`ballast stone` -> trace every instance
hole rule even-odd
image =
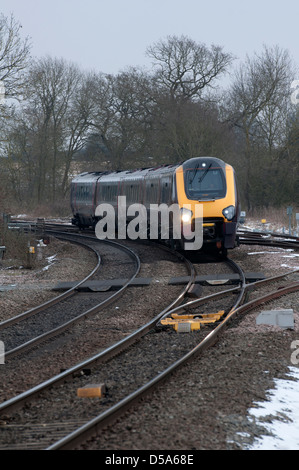
[[[294,329],[294,314],[293,309],[283,309],[279,310],[262,311],[256,319],[256,324],[259,325],[261,324],[278,326],[284,329]]]

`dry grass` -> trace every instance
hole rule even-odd
[[[36,257],[31,255],[29,251],[29,247],[33,246],[36,251],[36,242],[32,236],[30,238],[30,235],[18,230],[10,230],[6,228],[2,225],[0,228],[0,244],[6,247],[4,258],[0,261],[2,266],[6,267],[9,266],[22,266],[28,268],[35,267]]]
[[[254,209],[246,214],[247,219],[249,219],[257,221],[261,221],[262,219],[266,219],[266,222],[274,225],[278,225],[282,227],[289,227],[289,217],[287,213],[287,207],[277,208],[271,207],[269,208],[262,208]],[[291,219],[292,224],[292,228],[296,229],[297,225],[296,218],[296,213],[299,213],[299,206],[293,205],[292,220]]]

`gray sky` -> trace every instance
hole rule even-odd
[[[203,42],[208,46],[213,43],[224,47],[225,52],[230,52],[242,60],[247,54],[251,55],[255,52],[259,52],[264,44],[275,45],[288,49],[296,65],[299,66],[299,0],[129,0],[0,0],[0,11],[7,17],[11,12],[22,25],[23,36],[31,36],[33,55],[39,57],[47,54],[53,57],[62,57],[77,64],[83,69],[115,74],[129,66],[143,66],[150,67],[150,61],[145,56],[146,47],[168,35],[185,35],[198,42]]]

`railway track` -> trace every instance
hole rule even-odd
[[[103,427],[114,421],[118,416],[144,396],[149,393],[175,370],[197,355],[201,353],[215,343],[231,321],[238,316],[272,299],[299,290],[298,282],[293,284],[241,305],[248,291],[276,280],[277,276],[272,279],[268,279],[250,285],[246,285],[241,271],[239,271],[242,281],[239,287],[226,290],[220,293],[192,301],[186,302],[182,305],[176,306],[176,301],[157,316],[143,329],[141,337],[147,332],[147,338],[153,338],[158,334],[160,340],[165,331],[157,333],[161,324],[161,319],[177,315],[189,314],[202,305],[219,300],[223,303],[223,297],[232,296],[236,298],[232,305],[228,307],[225,318],[216,324],[216,328],[204,332],[204,338],[201,337],[203,330],[193,335],[194,343],[190,350],[190,344],[184,346],[187,352],[168,364],[165,368],[147,382],[118,401],[111,407],[89,420],[85,418],[74,422],[69,420],[57,422],[56,428],[53,422],[49,425],[44,422],[43,431],[52,429],[54,443],[47,447],[42,444],[42,448],[59,449],[74,448],[94,434],[100,432]],[[32,396],[44,392],[48,386],[58,385],[65,381],[67,377],[71,379],[85,369],[91,369],[93,365],[105,362],[110,358],[119,355],[118,344],[96,356],[61,374],[53,380],[36,387]],[[12,409],[21,407],[22,402],[26,402],[31,398],[27,393],[0,406],[0,413],[10,413]],[[190,335],[178,335],[170,329],[170,334],[168,328],[168,337],[170,345],[179,336],[190,339]],[[192,284],[191,277],[190,282],[182,295],[184,296]],[[131,364],[135,353],[133,352],[127,361]],[[40,424],[32,424],[35,431]],[[28,446],[39,446],[36,441]],[[72,384],[71,391],[79,386]],[[127,342],[127,338],[122,342],[122,347]],[[67,436],[60,437],[68,432]],[[280,278],[286,277],[285,273]],[[155,331],[156,335],[149,332]],[[107,401],[111,400],[110,394]],[[56,397],[60,395],[58,390]],[[85,375],[84,381],[88,380]],[[70,430],[73,425],[74,431]],[[58,427],[60,439],[57,432]],[[234,269],[238,269],[235,264]],[[99,408],[98,403],[95,408]],[[14,425],[12,424],[11,431]]]
[[[103,406],[97,401],[88,404],[87,408],[80,402],[76,402],[76,409],[77,421],[58,419],[55,429],[53,413],[59,416],[73,416],[73,411],[64,404],[61,411],[61,405],[62,395],[69,397],[78,387],[83,386],[91,379],[87,377],[79,378],[74,382],[73,376],[81,369],[91,368],[93,363],[103,359],[110,352],[104,352],[98,357],[80,364],[78,368],[68,371],[67,375],[73,377],[67,386],[65,382],[50,392],[45,391],[51,383],[42,384],[37,393],[43,392],[38,401],[31,404],[27,404],[24,412],[27,420],[29,415],[33,412],[32,429],[35,434],[41,427],[41,419],[44,415],[43,406],[48,405],[52,400],[52,411],[46,411],[47,419],[43,421],[42,433],[44,436],[47,429],[51,430],[52,438],[58,439],[55,430],[60,434],[70,429],[71,425],[75,428],[69,435],[62,438],[48,447],[49,450],[74,448],[94,434],[100,432],[105,427],[114,421],[117,417],[151,391],[177,369],[215,343],[233,318],[244,313],[257,306],[263,304],[273,298],[281,296],[299,289],[299,282],[267,295],[239,306],[239,299],[232,306],[224,320],[217,324],[216,328],[209,332],[205,331],[204,338],[200,338],[200,334],[192,335],[192,341],[189,335],[178,335],[172,332],[164,333],[159,333],[156,341],[152,342],[156,335],[152,334],[147,336],[149,345],[142,349],[142,357],[154,350],[154,355],[157,355],[157,342],[162,343],[168,357],[169,355],[168,365],[161,371],[162,365],[166,359],[160,354],[155,366],[160,372],[136,389],[136,385],[140,384],[140,380],[136,378],[133,361],[137,355],[133,348],[125,354],[122,365],[118,365],[119,357],[114,360],[118,370],[126,368],[121,380],[121,387],[123,396],[124,390],[134,389],[131,393],[122,398],[110,407],[109,403],[113,398],[114,393],[108,396],[107,401]],[[99,371],[93,370],[92,375],[92,381],[101,380],[105,374],[113,375],[113,368],[110,361],[104,370],[102,365]],[[168,312],[168,316],[178,312],[178,308],[185,311],[199,306],[203,299],[192,301],[180,307]],[[174,361],[170,356],[171,348],[175,340],[178,358]],[[9,412],[9,405],[15,406],[17,402],[0,405],[0,412]],[[99,409],[107,407],[103,412],[82,424],[87,415],[96,415]],[[256,285],[263,285],[278,279],[276,278],[259,281]],[[152,353],[148,360],[143,359],[149,368],[149,363],[153,361]],[[8,432],[14,430],[16,425],[12,422],[11,427],[6,426]],[[168,337],[165,342],[161,335],[165,333]],[[178,336],[180,336],[179,341],[183,338],[182,343],[178,347]],[[70,406],[74,408],[75,402],[71,400]],[[36,440],[32,447],[38,447]],[[28,431],[28,421],[24,427]],[[98,380],[97,373],[103,376]],[[131,373],[127,369],[130,364]],[[50,433],[45,441],[49,441]],[[193,341],[193,348],[189,343]],[[65,380],[66,375],[60,378]],[[212,299],[204,299],[206,302]],[[19,430],[23,430],[20,425]],[[28,444],[29,448],[33,444]],[[181,351],[185,350],[185,354]]]
[[[113,406],[85,424],[83,426],[49,447],[48,450],[67,449],[72,449],[96,435],[100,435],[106,426],[110,425],[122,414],[129,408],[137,404],[143,398],[150,393],[180,367],[184,365],[191,359],[202,353],[218,341],[217,340],[231,321],[238,316],[243,314],[274,299],[299,290],[299,282],[269,293],[242,305],[237,301],[223,321],[222,321],[190,350],[141,387],[121,400]],[[180,311],[184,312],[190,308],[197,306],[203,301],[207,302],[207,298],[199,301],[192,301],[168,313],[169,316]],[[280,276],[262,281],[258,281],[259,285],[274,281],[285,276]]]
[[[276,247],[290,249],[298,249],[299,237],[271,232],[256,231],[252,232],[247,230],[239,230],[238,235],[240,244],[249,245],[271,246]]]
[[[183,299],[191,284],[191,280],[186,282],[184,286],[174,286],[161,302],[151,301],[152,295],[162,295],[167,288],[164,282],[150,286],[127,288],[131,286],[128,279],[124,278],[121,283],[123,287],[116,292],[112,288],[112,294],[104,289],[105,298],[100,309],[98,304],[99,292],[79,292],[78,297],[78,302],[85,301],[77,307],[77,316],[66,323],[61,325],[50,334],[55,337],[48,340],[48,332],[44,335],[39,334],[38,338],[22,345],[14,352],[5,357],[6,364],[0,371],[5,373],[0,391],[2,398],[6,400],[12,396],[14,388],[20,392],[33,387],[38,383],[46,380],[60,371],[66,370],[76,363],[128,335],[150,318],[151,313],[140,315],[133,313],[126,317],[126,310],[118,306],[124,304],[135,305],[144,289],[151,306],[158,311],[159,305],[167,305],[167,299],[175,298],[174,303],[170,302],[170,306],[176,305]],[[191,264],[186,260],[182,262],[182,257],[166,249],[164,259],[160,261],[154,271],[158,275],[161,270],[169,267],[180,272],[189,273],[191,279],[194,275]],[[127,277],[131,273],[133,264],[129,270],[130,260],[129,257],[125,263],[125,270],[121,271],[117,265],[110,266],[110,276],[108,268],[109,259],[101,257],[102,276],[105,280],[103,284],[112,282],[122,274]],[[141,274],[146,275],[150,266],[145,261],[149,259],[151,264],[155,259],[147,248],[140,250],[142,258]],[[62,315],[62,311],[66,310],[64,303],[50,308],[50,315]],[[87,311],[81,312],[80,308],[86,305],[86,301],[96,304],[96,311],[94,306]],[[74,295],[70,300],[70,309],[74,317]],[[101,246],[104,245],[93,238],[91,242]],[[45,315],[42,311],[39,315],[43,324]],[[132,250],[123,246],[119,246],[122,251]],[[134,252],[140,265],[140,254]],[[37,325],[35,331],[40,331]],[[4,337],[0,331],[0,338]],[[49,314],[47,309],[45,314]]]
[[[97,261],[96,266],[89,275],[63,293],[49,301],[35,308],[31,309],[4,322],[0,323],[1,340],[6,344],[6,351],[5,356],[8,360],[13,357],[31,349],[61,333],[69,328],[76,323],[96,313],[120,297],[129,284],[135,279],[139,272],[140,268],[140,261],[137,255],[133,251],[128,248],[113,242],[97,242],[92,238],[88,239],[78,235],[67,235],[56,232],[56,236],[63,240],[82,245],[91,250],[95,253]],[[105,257],[111,256],[111,252],[116,249],[118,250],[117,262],[120,263],[121,253],[124,258],[122,262],[125,267],[125,277],[129,277],[127,281],[117,292],[112,293],[101,293],[97,296],[93,296],[92,301],[81,297],[77,292],[79,287],[89,280],[101,278],[101,258],[100,251],[106,250]],[[108,275],[107,268],[108,262],[105,265],[105,278]],[[128,266],[134,266],[129,275]],[[75,302],[76,295],[78,299],[77,306]],[[121,264],[119,268],[121,271]]]
[[[17,408],[38,394],[44,393],[48,396],[45,400],[47,404],[50,400],[50,396],[62,397],[62,392],[67,395],[74,391],[74,387],[79,387],[82,382],[82,377],[76,379],[77,385],[74,385],[74,376],[79,375],[82,370],[90,370],[106,361],[117,354],[116,363],[118,363],[120,351],[126,346],[136,341],[136,335],[144,336],[145,331],[148,333],[155,328],[159,319],[163,318],[167,312],[177,312],[180,307],[184,310],[192,308],[197,304],[206,303],[212,299],[205,299],[195,301],[187,302],[185,306],[175,307],[174,304],[161,313],[148,324],[138,331],[134,333],[131,338],[127,338],[96,356],[82,363],[51,380],[44,383],[32,390],[1,405],[0,410],[1,413],[10,413],[12,409]],[[167,358],[166,363],[165,370],[152,378],[148,383],[141,385],[138,390],[134,390],[131,394],[117,402],[113,407],[106,410],[100,417],[96,417],[86,423],[77,430],[73,431],[67,439],[68,444],[65,444],[65,438],[60,439],[59,443],[52,444],[53,448],[60,448],[61,444],[64,447],[74,444],[69,444],[69,439],[73,440],[75,432],[77,442],[78,436],[86,440],[86,432],[94,432],[94,424],[97,428],[100,422],[102,426],[107,424],[107,420],[114,419],[116,415],[125,409],[136,400],[140,399],[140,395],[147,393],[170,373],[187,360],[191,358],[196,351],[199,352],[209,346],[214,342],[214,335],[210,334],[197,344],[198,339],[194,334],[193,339],[193,347],[190,352],[190,338],[183,335],[185,344],[176,349],[176,356],[181,356],[172,365],[172,358],[170,353],[174,339],[177,335],[173,332],[170,336],[168,332],[168,346],[165,350]],[[41,402],[39,398],[37,405],[32,405],[34,413],[35,406],[37,406],[38,414],[33,420],[33,425],[34,433],[37,433],[37,428],[42,429],[44,435],[47,428],[45,422],[51,422],[49,428],[53,434],[53,429],[59,429],[59,436],[64,428],[66,433],[70,428],[70,423],[67,419],[64,425],[61,420],[56,428],[51,420],[51,412],[46,411],[48,417],[44,419],[44,425],[40,428],[41,410]],[[228,290],[231,293],[237,294],[237,300],[235,300],[229,310],[230,311],[237,308],[245,292],[244,278],[240,288]],[[126,362],[132,366],[133,360],[137,355],[132,349],[131,356]],[[162,366],[161,359],[160,353],[155,367],[161,369]],[[152,352],[156,350],[157,345],[150,344],[147,349]],[[135,389],[136,384],[134,378],[134,372],[132,377],[131,373],[131,386]],[[67,393],[65,381],[68,377],[70,381],[69,389]],[[128,389],[130,385],[126,386],[123,379],[119,381],[123,390],[123,386]],[[37,444],[36,442],[27,445],[31,448],[36,448]],[[70,407],[67,413],[65,406],[63,414],[72,414]],[[150,334],[146,337],[150,339],[157,337],[155,334]],[[28,431],[28,423],[25,428],[19,427],[18,431],[24,430]],[[152,355],[147,363],[151,363],[151,367],[153,367]],[[47,390],[51,386],[52,390],[49,397]],[[28,402],[25,409],[25,414],[28,415]],[[161,339],[161,333],[157,335],[159,344]],[[93,380],[95,380],[96,372],[92,371]],[[8,430],[16,429],[13,423],[10,429],[8,426]],[[90,379],[84,376],[83,383]],[[223,303],[223,293],[218,295],[222,300]],[[34,420],[38,420],[38,425],[34,425]],[[110,363],[109,364],[109,375],[111,374]],[[103,365],[99,369],[103,372]],[[126,378],[130,375],[125,372]],[[81,417],[79,424],[84,420]],[[238,267],[233,263],[234,269]],[[55,385],[55,390],[53,393],[53,385]],[[142,355],[145,356],[145,348]],[[55,399],[53,405],[55,408]],[[224,293],[227,295],[228,291]],[[74,426],[74,419],[72,423]],[[71,407],[73,406],[71,401]]]
[[[160,315],[162,315],[169,309],[173,308],[181,302],[191,286],[195,276],[195,272],[191,263],[186,260],[185,261],[190,270],[190,279],[186,286],[180,291],[180,293],[173,302],[158,315],[147,324],[140,328],[131,335],[123,340],[107,349],[103,352],[69,370],[62,373],[50,380],[8,401],[2,405],[2,411],[8,412],[12,409],[20,406],[44,390],[53,385],[57,386],[60,382],[64,382],[68,379],[72,379],[74,375],[81,375],[81,372],[91,367],[93,363],[100,363],[107,360],[110,357],[120,353],[123,348],[128,348],[129,345],[137,341],[140,337],[145,335],[156,323]],[[26,433],[27,426],[21,430]],[[45,430],[44,426],[39,427],[44,432]],[[35,444],[33,443],[33,448],[35,448]],[[19,431],[22,428],[18,428]]]

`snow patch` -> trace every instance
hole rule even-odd
[[[51,265],[53,265],[56,260],[56,256],[57,256],[56,254],[52,256],[46,258],[48,262],[47,267],[46,265],[43,269],[43,271],[45,271],[49,269]]]
[[[249,409],[249,414],[265,428],[270,433],[255,441],[249,450],[299,450],[299,367],[290,367],[289,380],[285,379],[275,379],[275,385],[274,389],[268,392],[268,397],[269,401],[256,403],[257,407]]]

